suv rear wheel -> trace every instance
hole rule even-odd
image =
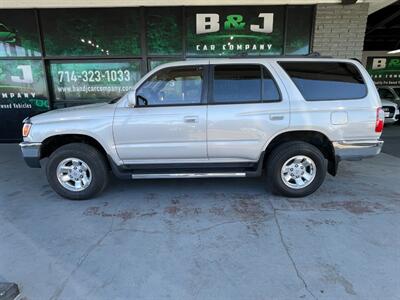
[[[327,161],[319,149],[309,143],[298,141],[293,142],[286,142],[275,148],[269,156],[266,167],[267,183],[271,191],[275,194],[291,197],[304,197],[311,194],[318,189],[325,179],[327,168]]]
[[[60,147],[51,154],[46,169],[46,173],[49,184],[57,193],[63,197],[73,200],[82,200],[90,198],[103,191],[107,185],[109,172],[104,156],[96,149],[89,145],[81,143],[72,143]]]

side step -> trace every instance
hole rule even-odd
[[[140,164],[136,165],[125,165],[119,166],[115,164],[111,157],[108,157],[113,174],[120,179],[156,179],[179,178],[215,178],[238,177],[257,177],[262,175],[263,168],[264,152],[263,152],[258,162],[232,163],[203,163],[185,164],[181,163],[175,164],[150,164],[144,165]]]
[[[213,178],[236,177],[246,177],[246,173],[244,172],[216,172],[214,173],[152,173],[154,174],[146,173],[141,173],[131,174],[131,178],[134,179],[156,179],[179,178]]]

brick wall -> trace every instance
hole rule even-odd
[[[316,14],[313,45],[313,51],[325,55],[343,58],[357,58],[361,60],[368,13],[368,3],[349,5],[325,4],[318,4],[316,7]]]

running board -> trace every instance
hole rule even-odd
[[[246,177],[246,173],[244,172],[217,172],[215,173],[162,173],[146,174],[148,173],[140,174],[132,174],[131,177],[133,179],[157,179],[178,178],[214,178],[235,177]]]

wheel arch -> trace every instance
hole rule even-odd
[[[324,156],[328,161],[328,171],[331,175],[335,176],[337,171],[337,160],[335,155],[335,151],[332,143],[330,139],[323,133],[319,131],[313,130],[296,130],[294,131],[289,131],[281,133],[277,135],[266,145],[264,150],[265,152],[263,161],[264,165],[268,159],[270,153],[279,145],[285,142],[294,141],[301,141],[306,142],[318,148]]]
[[[47,137],[42,143],[41,150],[41,159],[48,157],[56,150],[62,146],[72,143],[83,143],[91,146],[98,150],[104,157],[108,164],[108,156],[107,152],[102,144],[96,139],[91,136],[83,134],[61,134],[59,135],[55,135]]]

